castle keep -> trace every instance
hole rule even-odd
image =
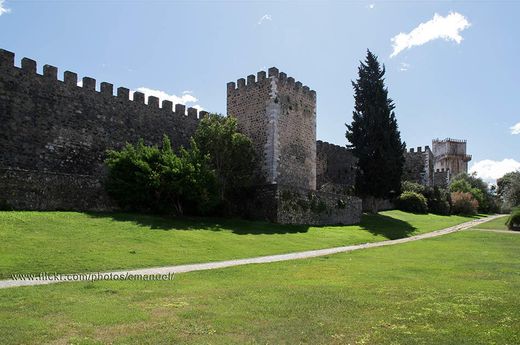
[[[269,68],[267,79],[264,71],[258,72],[256,81],[254,75],[247,76],[247,85],[245,79],[239,79],[237,83],[231,82],[227,84],[227,113],[237,118],[240,131],[252,139],[258,156],[261,160],[264,175],[267,183],[289,185],[313,190],[316,189],[316,92],[289,77],[285,73],[281,73],[275,68]]]
[[[249,212],[256,218],[265,218],[281,223],[332,224],[338,223],[349,224],[361,221],[361,199],[337,193],[339,189],[320,189],[327,182],[342,187],[352,182],[340,178],[334,170],[343,171],[343,166],[330,159],[338,150],[331,149],[334,145],[316,141],[316,92],[273,67],[269,69],[267,74],[263,71],[247,77],[227,84],[227,115],[236,117],[240,131],[251,139],[261,163],[261,183],[258,187]],[[317,185],[317,165],[320,169],[320,181]],[[353,159],[347,159],[343,164],[350,164]],[[345,151],[347,157],[350,152]]]
[[[45,64],[40,75],[35,61],[27,58],[21,59],[20,67],[15,66],[14,53],[0,49],[0,207],[30,210],[87,210],[106,211],[118,208],[105,192],[103,184],[106,174],[104,161],[107,149],[121,149],[127,142],[136,143],[141,137],[148,145],[160,143],[164,134],[170,137],[173,147],[187,146],[199,123],[199,119],[208,114],[165,100],[160,103],[158,98],[150,96],[145,103],[145,94],[131,91],[127,88],[119,87],[114,95],[114,86],[106,81],[98,85],[95,79],[84,77],[79,87],[77,73],[65,71],[61,80],[56,67]],[[348,148],[316,140],[316,92],[273,67],[269,69],[227,84],[227,114],[237,118],[239,129],[251,139],[260,162],[257,187],[244,209],[247,216],[281,223],[304,224],[350,224],[360,222],[362,201],[351,194],[355,184],[357,160]],[[446,186],[453,175],[467,171],[467,163],[471,158],[466,152],[466,141],[447,139],[433,141],[433,151],[428,147],[407,151],[404,178],[429,186]]]
[[[412,147],[405,155],[405,164],[402,179],[419,183],[430,187],[437,186],[445,189],[453,177],[459,174],[468,172],[468,163],[471,159],[471,155],[466,154],[466,140],[461,140],[448,138],[443,140],[435,139],[432,142],[433,151],[429,146],[425,146],[424,150],[419,146],[416,151]]]

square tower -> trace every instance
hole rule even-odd
[[[435,139],[432,142],[434,161],[434,167],[435,171],[449,171],[449,176],[455,176],[461,173],[468,173],[468,163],[472,157],[466,153],[466,148],[467,144],[466,140],[461,140],[448,138],[443,140]]]
[[[314,190],[316,189],[316,92],[298,82],[272,66],[268,71],[268,76],[264,70],[254,75],[250,75],[245,79],[239,79],[236,84],[232,82],[227,84],[227,114],[237,118],[239,130],[251,139],[260,162],[264,178],[266,183],[284,185]]]

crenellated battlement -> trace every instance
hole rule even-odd
[[[416,148],[409,148],[408,153],[426,153],[430,151],[431,151],[429,146],[427,144],[424,148],[420,146]]]
[[[251,138],[262,168],[263,181],[272,184],[281,184],[312,189],[316,189],[316,92],[274,67],[270,67],[267,71],[261,71],[257,73],[227,84],[227,113],[237,118],[238,128],[246,135]]]
[[[194,108],[164,100],[122,87],[117,87],[106,81],[99,82],[89,76],[78,77],[77,73],[64,70],[61,76],[57,67],[44,63],[39,74],[37,61],[23,57],[18,68],[15,64],[15,54],[5,50],[0,50],[0,144],[0,202],[6,201],[15,209],[36,209],[109,210],[114,206],[104,191],[103,184],[106,174],[105,158],[108,149],[121,149],[126,143],[136,143],[140,138],[148,145],[161,144],[164,134],[168,136],[174,149],[188,146],[201,118],[207,114]]]
[[[449,138],[441,139],[437,138],[432,140],[433,143],[467,143],[467,140],[455,139]]]
[[[174,108],[172,101],[164,100],[160,104],[158,98],[154,96],[148,96],[147,100],[143,93],[136,91],[131,92],[127,87],[118,87],[114,96],[114,85],[107,82],[101,82],[98,90],[96,79],[86,76],[81,79],[81,83],[78,84],[78,74],[74,72],[68,71],[63,71],[63,78],[60,80],[58,76],[58,68],[48,64],[43,65],[42,74],[37,73],[37,61],[26,57],[21,58],[20,67],[15,66],[15,53],[6,50],[0,49],[0,70],[12,69],[16,71],[21,71],[26,74],[33,75],[38,78],[43,78],[47,81],[52,81],[59,83],[76,90],[82,89],[88,92],[94,92],[106,97],[111,97],[153,108],[159,108],[178,116],[186,116],[191,118],[200,119],[209,113],[205,111],[199,111],[195,108],[189,106],[186,113],[186,106],[182,104],[175,104]]]
[[[350,152],[351,150],[344,146],[342,146],[335,144],[327,142],[321,140],[317,140],[316,142],[317,146],[327,150],[342,151],[348,151]]]
[[[280,71],[275,67],[270,67],[267,72],[263,71],[258,71],[256,77],[253,73],[245,78],[241,78],[234,82],[227,83],[227,88],[228,92],[240,90],[245,90],[263,85],[267,81],[274,79],[281,85],[284,85],[314,99],[316,98],[316,92],[307,86],[305,86],[300,82],[291,77],[288,77],[286,73]]]

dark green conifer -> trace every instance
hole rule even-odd
[[[353,149],[353,153],[359,159],[356,183],[356,193],[362,197],[386,199],[399,195],[404,161],[405,144],[401,140],[394,111],[395,107],[393,100],[388,97],[388,91],[384,83],[385,67],[380,65],[375,55],[368,50],[365,62],[361,62],[358,70],[359,76],[357,80],[352,83],[354,89],[355,105],[352,124],[347,125],[346,137],[349,142],[347,146]],[[373,204],[373,211],[377,211],[377,205]]]

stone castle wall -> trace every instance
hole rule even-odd
[[[412,181],[427,186],[433,186],[434,182],[433,172],[434,156],[428,145],[423,148],[418,146],[416,152],[414,148],[409,149],[409,151],[405,153],[405,163],[403,169],[403,180]]]
[[[284,185],[271,184],[258,187],[255,194],[255,198],[251,200],[248,206],[250,218],[261,219],[282,224],[305,224],[309,225],[354,224],[361,222],[362,208],[362,199],[352,196],[341,195],[319,191],[313,191],[308,189]]]
[[[316,142],[316,93],[275,68],[269,68],[268,73],[262,72],[238,80],[227,84],[227,114],[236,117],[240,131],[251,138],[262,167],[263,177],[247,207],[251,218],[270,220],[277,223],[322,225],[327,224],[352,224],[360,221],[362,207],[361,199],[343,194],[335,194],[353,185],[354,178],[352,174],[355,160],[349,151],[328,143]],[[317,173],[320,176],[318,186],[327,188],[330,193],[323,190],[317,191]]]
[[[239,79],[236,84],[234,82],[228,83],[227,94],[227,114],[237,118],[240,130],[252,139],[258,156],[261,160],[265,182],[311,189],[316,189],[316,93],[287,75],[275,68],[270,68],[267,76],[265,72],[258,72],[257,76],[251,75],[244,79]]]
[[[423,151],[419,146],[416,151],[412,147],[405,155],[405,163],[403,171],[403,180],[412,181],[427,186],[434,186],[444,188],[448,186],[452,178],[460,173],[467,173],[468,169],[468,163],[471,159],[471,155],[466,155],[466,140],[448,139],[443,140],[435,139],[432,142],[432,150],[426,145]]]
[[[345,147],[318,140],[316,144],[316,181],[317,189],[323,191],[341,194],[350,193],[355,186],[357,159],[350,150]]]
[[[438,169],[434,171],[434,186],[442,188],[447,188],[449,184],[451,177],[450,170]]]
[[[247,79],[247,86],[243,78],[238,80],[237,85],[233,82],[227,84],[227,109],[228,115],[237,117],[238,127],[241,132],[251,139],[256,153],[260,161],[261,174],[259,184],[265,181],[272,182],[275,178],[275,168],[272,156],[268,156],[273,144],[272,139],[272,134],[269,133],[269,120],[265,114],[267,103],[270,98],[271,84],[267,78],[265,70],[257,73],[257,79],[255,82],[255,75],[250,75]]]
[[[121,87],[114,92],[113,84],[102,82],[98,87],[95,79],[84,77],[79,87],[77,73],[65,71],[60,79],[56,66],[44,65],[39,75],[35,61],[24,57],[18,67],[13,53],[0,49],[0,190],[0,207],[30,210],[88,210],[103,211],[116,209],[117,205],[106,195],[103,184],[107,173],[104,163],[107,149],[121,149],[127,142],[134,143],[141,138],[149,145],[161,143],[164,134],[170,137],[174,148],[187,145],[205,112],[198,113],[196,109],[165,101],[160,104],[158,98],[149,96],[146,102],[144,94]],[[356,160],[348,149],[316,140],[316,93],[275,68],[270,68],[268,74],[262,72],[244,79],[228,84],[228,114],[238,117],[239,129],[251,138],[262,161],[263,180],[252,199],[251,216],[281,223],[312,224],[350,224],[359,222],[361,214],[361,202],[359,198],[338,194],[354,184]],[[317,169],[317,151],[319,181],[320,191],[316,191]]]
[[[160,107],[158,97],[149,97],[146,105],[144,93],[133,92],[133,100],[129,100],[130,90],[121,86],[114,95],[113,85],[103,81],[97,90],[95,79],[84,77],[82,88],[77,85],[77,74],[67,71],[63,74],[63,80],[59,80],[57,68],[49,65],[43,66],[43,75],[38,74],[35,61],[25,58],[21,62],[21,67],[15,67],[13,53],[0,49],[0,173],[0,200],[20,209],[106,210],[114,207],[103,191],[102,183],[105,175],[104,161],[106,149],[119,149],[127,142],[134,143],[141,137],[148,144],[160,144],[164,133],[169,136],[174,147],[186,145],[197,127],[199,114],[196,109],[189,108],[187,113],[184,105],[174,105],[168,101],[163,101]]]

